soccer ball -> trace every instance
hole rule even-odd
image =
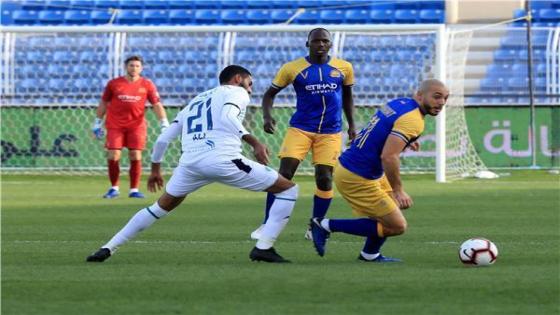
[[[462,243],[462,244],[459,250],[459,257],[462,262],[466,265],[477,266],[487,266],[493,264],[496,260],[498,256],[498,250],[495,244],[489,240],[484,238],[472,238]]]

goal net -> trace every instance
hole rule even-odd
[[[56,28],[52,29],[7,27],[2,30],[0,40],[4,54],[2,61],[1,108],[2,171],[46,171],[68,173],[104,171],[106,166],[102,142],[91,138],[90,130],[99,98],[107,81],[123,73],[123,61],[131,54],[143,55],[145,63],[143,75],[155,82],[170,119],[195,95],[218,84],[217,75],[224,66],[234,63],[247,67],[254,75],[254,92],[251,106],[246,116],[246,127],[276,154],[295,107],[295,96],[292,86],[283,90],[276,97],[273,114],[278,124],[276,133],[272,136],[263,132],[260,103],[276,72],[283,63],[307,55],[305,43],[309,26],[274,25],[254,27],[152,27]],[[459,45],[460,40],[451,41],[447,49],[437,49],[445,35],[442,27],[435,25],[410,25],[358,26],[328,26],[334,36],[331,55],[348,60],[353,64],[356,80],[353,88],[357,129],[364,126],[378,106],[395,97],[412,96],[420,81],[429,78],[445,79],[453,97],[449,100],[446,140],[447,171],[450,175],[472,173],[484,166],[471,146],[462,108],[462,72],[467,44]],[[427,116],[425,133],[420,139],[421,151],[403,153],[402,168],[409,172],[433,172],[436,168],[435,158],[438,139],[435,120]],[[149,138],[148,149],[157,137],[159,129],[154,113],[147,113]],[[176,166],[181,147],[176,143],[169,147],[164,163],[166,167]],[[300,166],[299,173],[313,173],[309,157]],[[144,155],[144,167],[149,166],[149,155],[147,151]],[[277,168],[280,160],[273,156],[271,166]],[[445,78],[445,59],[450,70]],[[126,168],[128,161],[123,157],[122,164]],[[249,148],[245,148],[245,155],[250,156]]]

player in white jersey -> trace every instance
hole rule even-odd
[[[212,182],[218,182],[236,187],[254,191],[265,191],[275,194],[276,198],[272,206],[269,219],[266,223],[262,235],[249,255],[251,260],[279,263],[290,262],[278,254],[272,246],[287,223],[298,195],[298,186],[267,166],[268,160],[268,149],[246,130],[242,124],[252,88],[252,78],[250,72],[241,66],[233,65],[224,68],[219,77],[220,86],[202,93],[195,97],[177,116],[171,124],[158,138],[153,147],[151,173],[148,182],[148,189],[153,192],[163,188],[163,179],[160,167],[160,163],[169,143],[180,135],[182,146],[182,154],[179,162],[161,197],[152,205],[138,211],[120,231],[106,244],[85,259],[90,262],[102,262],[111,256],[117,248],[178,206],[188,194]],[[258,163],[241,156],[241,139],[252,146]]]

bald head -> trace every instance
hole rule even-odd
[[[436,79],[429,79],[421,82],[419,87],[414,98],[420,106],[421,111],[424,115],[428,115],[435,116],[441,111],[446,103],[449,96],[449,92],[447,88],[444,83]]]
[[[447,90],[447,88],[444,83],[437,79],[428,79],[423,81],[422,81],[419,88],[418,87],[418,92],[427,93],[434,87],[442,88],[446,90]]]

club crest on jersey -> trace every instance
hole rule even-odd
[[[336,78],[341,77],[341,74],[339,70],[334,69],[332,70],[331,71],[329,75],[331,76],[329,77]]]
[[[138,93],[146,93],[147,91],[144,87],[140,87],[142,88],[139,88]]]

